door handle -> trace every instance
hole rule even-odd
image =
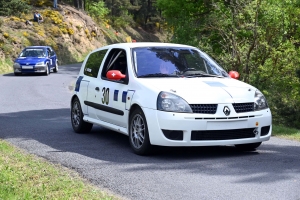
[[[95,90],[98,91],[99,91],[99,87],[96,87]]]

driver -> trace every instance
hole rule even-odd
[[[176,69],[174,65],[169,61],[165,62],[167,61],[162,61],[160,64],[160,73],[165,74],[173,74]]]

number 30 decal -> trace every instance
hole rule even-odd
[[[108,105],[109,103],[109,88],[107,88],[103,87],[102,90],[103,95],[102,99],[102,103]]]

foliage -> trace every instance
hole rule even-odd
[[[5,32],[4,31],[3,35],[5,38],[9,38],[9,34]]]
[[[272,130],[272,135],[283,138],[290,139],[298,141],[300,141],[300,129],[297,129],[283,126],[277,125],[273,125]]]
[[[100,2],[92,2],[92,3],[88,5],[87,10],[87,11],[91,17],[93,17],[96,21],[100,22],[99,21],[104,19],[105,17],[109,12],[108,8],[106,8],[104,2],[102,1],[98,1]]]
[[[174,42],[188,44],[200,47],[218,61],[226,69],[239,71],[241,75],[241,80],[254,85],[266,95],[273,114],[274,122],[296,127],[300,128],[300,116],[293,113],[300,113],[300,82],[298,72],[300,59],[299,52],[300,27],[299,29],[300,19],[297,17],[300,13],[300,3],[295,0],[275,0],[269,1],[255,0],[223,1],[219,0],[215,1],[199,0],[200,1],[162,0],[157,0],[157,6],[163,10],[163,15],[166,19],[170,32],[173,33],[170,41]]]
[[[1,2],[0,0],[0,16],[8,16],[12,15],[19,16],[23,13],[27,13],[29,9],[29,6],[22,0],[14,0],[6,1],[2,0]]]
[[[46,18],[50,18],[52,22],[52,23],[60,25],[58,24],[62,24],[63,20],[63,17],[58,11],[48,10],[49,9],[45,10],[42,13],[42,15],[46,17]]]
[[[55,37],[59,37],[62,36],[62,32],[58,26],[51,26],[50,30],[49,28],[49,33],[51,33],[51,35]]]
[[[29,4],[33,6],[39,7],[46,6],[50,6],[54,3],[53,2],[52,0],[26,0],[28,4]]]

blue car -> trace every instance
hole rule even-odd
[[[57,56],[54,50],[49,46],[29,46],[22,50],[22,51],[19,56],[15,61],[13,66],[15,75],[20,75],[26,73],[37,73],[45,75],[49,75],[51,71],[54,72],[58,72],[58,61]]]

